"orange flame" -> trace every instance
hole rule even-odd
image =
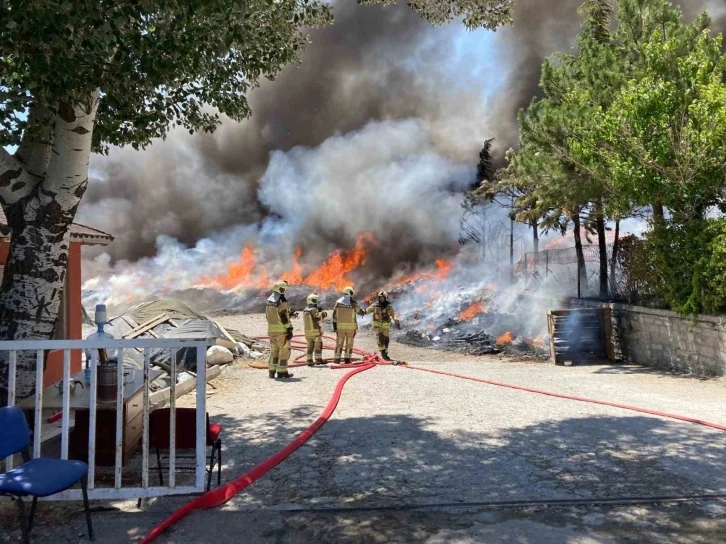
[[[469,320],[473,318],[479,314],[485,312],[485,307],[481,301],[477,301],[468,306],[468,308],[461,312],[458,319],[465,320]]]
[[[499,345],[511,345],[513,341],[513,337],[511,332],[508,331],[503,334],[498,338],[497,337],[496,344]]]
[[[345,252],[337,251],[333,251],[325,262],[316,270],[307,276],[301,283],[323,290],[332,289],[341,290],[345,287],[352,284],[351,280],[347,278],[347,274],[364,264],[367,254],[366,244],[375,243],[375,239],[372,234],[366,233],[358,236],[355,246],[352,250]]]
[[[333,251],[325,262],[316,270],[304,277],[300,259],[302,252],[301,248],[296,248],[292,261],[292,269],[284,273],[280,278],[292,285],[298,285],[302,284],[319,289],[335,289],[339,290],[352,283],[347,275],[354,270],[364,264],[367,254],[366,244],[375,243],[375,239],[372,234],[367,233],[359,236],[353,249],[348,251]],[[228,265],[225,274],[212,278],[201,278],[198,284],[222,289],[245,288],[258,289],[270,288],[270,277],[266,267],[257,263],[255,244],[249,243],[243,249],[239,260]]]
[[[448,276],[450,272],[452,267],[451,263],[443,259],[436,260],[437,271],[435,274],[435,279],[439,281],[443,280]]]
[[[212,279],[205,278],[201,280],[201,284],[223,289],[232,289],[238,287],[257,288],[259,289],[268,287],[269,281],[269,275],[267,269],[263,266],[257,267],[254,244],[246,244],[243,249],[239,260],[228,265],[226,274],[218,276]]]
[[[436,269],[435,271],[429,270],[404,277],[394,283],[393,287],[399,287],[414,283],[418,283],[424,281],[440,281],[446,279],[450,273],[452,266],[450,262],[444,259],[439,259],[435,261]]]
[[[288,283],[293,285],[303,283],[303,277],[302,268],[299,262],[299,260],[302,254],[302,248],[297,248],[294,253],[292,270],[286,272],[281,276],[281,280],[287,281]]]

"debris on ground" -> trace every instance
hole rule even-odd
[[[208,366],[214,366],[231,363],[234,359],[234,354],[228,349],[222,346],[214,345],[209,348],[206,353],[206,358]]]
[[[217,322],[197,313],[180,301],[173,299],[161,299],[135,305],[105,325],[104,330],[115,338],[120,339],[149,338],[171,338],[198,339],[208,341],[212,346],[207,360],[208,366],[231,363],[235,356],[256,358],[252,351],[255,341],[238,331],[226,328]],[[179,378],[188,373],[190,378],[195,377],[197,357],[195,348],[180,348],[175,351]],[[149,351],[151,364],[166,371],[170,368],[172,350],[155,348]],[[143,349],[125,349],[124,354],[124,365],[143,369]],[[83,326],[83,337],[95,332],[95,325],[91,322]],[[163,380],[156,380],[156,386],[162,386]]]
[[[424,330],[410,329],[404,333],[396,336],[396,340],[409,345],[457,352],[472,355],[480,355],[504,353],[508,355],[520,357],[532,357],[545,360],[549,357],[548,345],[545,339],[538,339],[534,340],[516,337],[509,331],[494,335],[467,322],[450,321],[443,326],[437,328]]]

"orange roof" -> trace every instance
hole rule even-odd
[[[84,245],[107,245],[114,240],[113,236],[102,231],[81,224],[73,223],[71,226],[71,240],[80,242]],[[0,207],[0,238],[9,238],[11,233],[4,211]]]

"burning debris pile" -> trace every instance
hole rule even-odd
[[[415,329],[407,331],[396,339],[403,343],[420,347],[428,347],[458,352],[471,355],[481,355],[503,353],[514,356],[523,357],[532,356],[537,358],[546,359],[549,355],[546,342],[542,339],[532,340],[514,337],[509,331],[497,337],[489,334],[483,329],[474,328],[472,333],[469,325],[463,327],[452,324],[432,332],[425,332]]]
[[[387,288],[406,331],[396,336],[397,341],[416,346],[450,350],[473,355],[501,353],[522,357],[528,356],[544,359],[549,355],[549,341],[546,332],[545,308],[541,308],[517,286],[497,287],[495,278],[483,279],[472,277],[477,271],[462,264],[461,259],[456,258],[450,261],[441,259],[436,262],[436,268],[417,274],[400,278]],[[374,293],[365,300],[373,301]]]
[[[356,243],[348,249],[338,249],[319,259],[300,248],[291,248],[287,254],[270,255],[268,246],[246,243],[235,257],[220,263],[211,262],[204,273],[189,275],[187,283],[179,283],[161,273],[146,282],[139,278],[113,279],[97,291],[83,293],[87,303],[109,301],[108,293],[139,290],[128,288],[130,284],[147,286],[143,298],[164,296],[181,300],[210,315],[259,313],[268,295],[271,282],[279,278],[290,282],[286,296],[293,310],[302,310],[311,291],[319,293],[323,308],[331,308],[344,286],[354,286],[364,307],[373,302],[380,289],[386,290],[406,333],[394,333],[394,339],[410,344],[449,349],[471,354],[504,353],[545,357],[548,351],[546,309],[518,285],[499,277],[498,267],[482,260],[466,247],[455,254],[440,258],[428,267],[400,270],[387,282],[380,282],[381,272],[376,266],[378,243],[372,233],[358,235]],[[168,261],[181,261],[180,265],[170,270],[179,270],[188,258],[195,263],[198,255],[183,251],[168,254]],[[117,305],[124,307],[140,300],[131,297]],[[371,324],[371,315],[358,321],[363,328]],[[161,293],[158,286],[163,281]]]

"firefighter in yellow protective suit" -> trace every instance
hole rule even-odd
[[[358,328],[356,315],[365,315],[365,313],[353,298],[355,290],[351,287],[346,287],[343,291],[343,296],[335,302],[333,313],[333,327],[337,334],[334,361],[335,364],[340,364],[341,356],[344,352],[344,358],[345,364],[350,364],[351,362],[355,336]]]
[[[319,297],[318,293],[312,293],[307,298],[307,306],[303,311],[303,318],[305,333],[307,344],[306,357],[307,365],[311,367],[316,365],[325,365],[322,355],[323,341],[323,335],[320,323],[327,315],[318,305]]]
[[[270,339],[270,356],[268,367],[270,378],[289,378],[294,376],[288,372],[288,362],[291,350],[290,345],[293,335],[293,327],[290,321],[291,309],[284,295],[287,287],[287,282],[279,281],[273,285],[273,292],[266,302],[266,317],[268,325],[268,335]]]
[[[384,291],[379,291],[376,302],[366,309],[367,314],[373,313],[372,327],[376,336],[377,346],[384,360],[391,360],[388,354],[388,350],[390,339],[390,332],[391,324],[394,323],[399,327],[399,323],[395,316],[394,308],[388,299],[388,294]]]

